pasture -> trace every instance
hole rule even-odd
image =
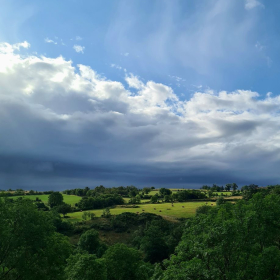
[[[125,212],[139,213],[146,212],[155,214],[160,215],[167,218],[188,218],[194,216],[197,208],[201,206],[206,204],[206,202],[184,202],[180,203],[174,203],[173,208],[171,203],[146,204],[138,204],[139,208],[127,208],[119,206],[110,209],[111,215],[118,215]],[[68,219],[72,221],[78,221],[82,220],[82,216],[83,212],[68,213],[69,218]],[[95,210],[88,210],[87,212],[95,213],[96,217],[100,217],[103,213],[103,209],[99,209]],[[215,202],[208,202],[208,205],[216,205]]]
[[[48,194],[46,195],[40,195],[36,194],[34,195],[16,196],[12,196],[8,198],[16,199],[21,197],[25,199],[28,199],[35,200],[36,198],[37,197],[42,200],[43,203],[47,204],[48,202]],[[63,200],[64,202],[73,206],[82,199],[81,198],[81,197],[73,195],[69,195],[63,194]]]

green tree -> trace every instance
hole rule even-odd
[[[146,195],[150,193],[148,192],[151,192],[151,188],[146,187],[142,189],[144,190],[143,191]]]
[[[232,186],[233,191],[236,191],[238,189],[238,185],[235,183],[233,183]]]
[[[226,203],[226,199],[225,201],[224,197],[219,197],[216,201],[216,205],[218,206],[222,204]]]
[[[241,190],[242,190],[242,195],[245,200],[248,200],[252,198],[254,194],[256,194],[259,190],[258,185],[252,184],[248,185],[243,186]]]
[[[208,197],[210,198],[214,196],[212,195],[214,195],[212,190],[208,190]]]
[[[172,200],[172,196],[170,195],[165,195],[164,198],[165,203],[166,202],[170,202]]]
[[[211,212],[212,207],[208,205],[203,205],[199,207],[196,209],[196,215],[205,214],[207,214],[210,210]]]
[[[225,189],[226,191],[230,191],[230,190],[232,186],[232,184],[228,184],[230,183],[226,184]]]
[[[63,195],[59,192],[53,192],[49,195],[48,199],[48,203],[51,208],[61,205],[63,202]]]
[[[152,196],[151,199],[151,203],[155,203],[158,202],[158,198],[159,198],[157,194],[156,194]]]
[[[111,217],[111,213],[109,208],[105,208],[103,211],[102,217],[106,218],[110,218]]]
[[[103,256],[106,262],[107,266],[108,280],[112,280],[135,279],[135,280],[142,279],[147,279],[149,278],[144,278],[141,272],[140,267],[144,265],[143,261],[141,261],[141,256],[139,251],[135,249],[127,247],[125,244],[116,244],[108,248],[108,249]]]
[[[91,229],[82,234],[79,240],[78,244],[78,248],[89,253],[90,254],[95,254],[99,257],[102,256],[102,255],[106,249],[106,248],[105,244],[100,241],[98,231]]]
[[[208,279],[243,280],[251,279],[256,280],[280,279],[280,253],[278,244],[280,235],[279,233],[280,223],[280,197],[275,195],[269,195],[264,197],[260,194],[256,194],[248,202],[241,200],[234,205],[230,203],[226,203],[214,208],[205,215],[199,215],[187,222],[184,235],[180,244],[176,249],[176,254],[172,256],[170,260],[165,261],[166,270],[162,279],[166,280],[173,279],[177,280],[181,279],[200,280]]]
[[[36,205],[30,200],[19,200],[11,202],[8,200],[0,200],[0,280],[7,280],[25,279],[32,280],[50,280],[55,279],[59,280],[64,278],[64,267],[67,259],[71,252],[71,246],[66,237],[56,232],[53,223],[51,212],[38,211]]]
[[[171,195],[172,193],[173,192],[169,189],[165,188],[160,188],[159,192],[160,196],[164,197],[166,195]]]
[[[145,232],[145,234],[141,241],[141,243],[140,248],[143,252],[145,256],[144,259],[145,261],[149,261],[152,263],[159,262],[168,257],[168,247],[164,239],[161,228],[157,226],[151,225]]]
[[[68,213],[72,212],[72,208],[70,204],[63,203],[59,205],[54,208],[56,209],[58,213],[63,214],[63,217],[65,217],[67,213]]]
[[[67,266],[65,270],[67,280],[107,280],[107,273],[106,264],[104,259],[98,259],[95,255],[85,254],[77,253],[79,254],[72,255],[67,261]]]
[[[131,200],[130,198],[129,203],[134,204],[140,204],[141,202],[141,197],[138,193],[135,197],[131,197]]]
[[[96,215],[94,214],[96,213],[89,212],[85,212],[87,211],[83,212],[82,217],[83,220],[91,219],[92,221],[94,219]]]

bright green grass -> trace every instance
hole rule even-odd
[[[220,196],[222,194],[225,196],[231,196],[232,194],[232,192],[230,191],[226,191],[222,192],[213,192],[216,193]]]
[[[27,195],[25,196],[12,196],[8,198],[11,198],[16,199],[20,197],[26,198],[28,199],[35,200],[36,198],[37,197],[43,201],[41,202],[47,203],[49,195]],[[69,195],[63,194],[64,202],[73,206],[73,205],[81,200],[81,197],[73,195]]]
[[[139,208],[125,208],[118,206],[116,208],[110,209],[111,215],[117,215],[126,212],[138,213],[147,212],[152,213],[163,216],[167,217],[178,218],[188,218],[194,216],[195,212],[198,207],[207,204],[204,202],[184,202],[182,203],[174,203],[172,208],[172,203],[150,204],[143,204],[139,205]],[[70,221],[81,221],[83,212],[75,212],[68,214]],[[96,217],[100,217],[103,213],[103,209],[96,210],[89,210],[88,212],[95,213]],[[208,201],[208,205],[215,204],[214,202],[210,203]]]
[[[151,202],[150,201],[150,199],[141,199],[141,203]],[[123,198],[125,202],[125,203],[129,203],[130,198]]]

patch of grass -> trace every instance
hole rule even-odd
[[[48,199],[49,195],[40,195],[36,194],[34,195],[16,196],[12,196],[8,198],[16,199],[21,197],[27,199],[35,200],[36,198],[37,197],[42,200],[42,202],[46,204],[48,203]],[[69,195],[63,194],[64,202],[73,206],[81,200],[81,197],[73,195]]]
[[[141,199],[141,203],[145,203],[150,202],[150,199]],[[125,203],[129,203],[130,198],[124,197],[126,198],[123,198],[125,202]]]
[[[213,192],[216,194],[217,193],[219,197],[220,196],[221,196],[222,193],[224,196],[231,196],[232,194],[232,192],[230,191],[225,191],[223,192]]]
[[[172,208],[172,203],[149,204],[140,204],[138,208],[125,208],[118,206],[114,208],[110,209],[111,215],[118,215],[125,212],[139,213],[146,212],[153,213],[164,217],[177,218],[188,218],[194,216],[197,208],[205,204],[207,202],[184,202],[180,203],[174,203]],[[68,213],[69,218],[68,219],[72,221],[78,221],[82,220],[82,216],[83,212]],[[95,213],[96,217],[100,217],[103,213],[103,209],[99,209],[95,210],[89,210],[87,211]],[[215,202],[208,202],[208,205],[215,205]]]

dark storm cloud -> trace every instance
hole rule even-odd
[[[215,93],[211,91],[195,93],[189,101],[181,101],[170,87],[151,81],[144,83],[132,74],[125,77],[127,84],[136,91],[131,92],[122,83],[101,78],[89,67],[79,65],[77,70],[70,63],[61,57],[54,59],[43,57],[17,55],[12,51],[15,47],[0,44],[0,58],[2,62],[0,69],[0,188],[60,189],[73,187],[94,186],[101,184],[109,186],[129,185],[133,184],[139,186],[198,187],[203,184],[235,182],[239,184],[251,183],[262,184],[277,183],[279,179],[280,155],[280,121],[278,109],[280,104],[279,95],[274,98],[257,99],[258,94],[250,91],[223,92]]]

